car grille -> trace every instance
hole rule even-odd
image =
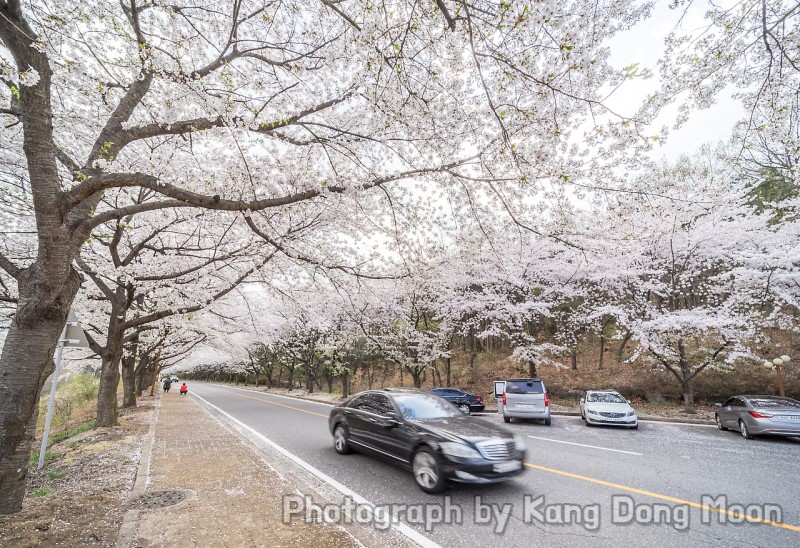
[[[491,460],[504,460],[508,459],[513,449],[513,441],[497,440],[487,440],[476,444],[476,446],[484,458]]]
[[[605,412],[600,412],[599,414],[604,417],[611,418],[620,418],[625,416],[627,414],[623,413]]]

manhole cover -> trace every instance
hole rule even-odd
[[[141,509],[149,509],[160,508],[174,505],[185,500],[186,496],[185,492],[169,490],[167,491],[157,491],[143,494],[136,498],[131,503],[133,507]]]

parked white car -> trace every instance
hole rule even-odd
[[[581,416],[587,426],[602,425],[624,426],[633,429],[638,429],[638,416],[628,400],[614,390],[589,390],[580,401],[580,408]]]

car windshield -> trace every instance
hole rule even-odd
[[[789,398],[772,398],[768,399],[748,399],[754,408],[800,408],[800,401]]]
[[[616,403],[627,403],[623,397],[618,394],[614,393],[590,393],[587,398],[588,402]]]
[[[507,381],[505,387],[505,392],[508,394],[540,394],[544,392],[542,382],[537,380],[532,381]]]
[[[409,420],[425,420],[464,416],[453,404],[446,400],[436,396],[425,394],[410,394],[395,397],[395,401],[404,419]]]

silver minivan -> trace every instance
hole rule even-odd
[[[551,425],[549,398],[544,382],[535,378],[524,378],[522,379],[510,379],[505,381],[505,386],[502,397],[502,410],[504,421],[509,424],[512,418],[527,419],[538,419],[543,420],[545,425]]]

